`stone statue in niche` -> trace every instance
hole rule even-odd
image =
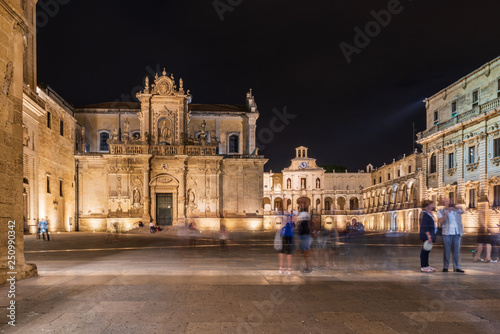
[[[125,119],[124,124],[124,133],[127,134],[129,133],[130,129],[130,125],[128,119]]]
[[[291,181],[289,178],[287,181],[287,189],[290,189],[291,187]]]
[[[169,142],[171,137],[171,135],[170,122],[167,120],[163,120],[160,122],[159,133],[160,137],[160,141],[165,141]]]
[[[140,204],[141,198],[141,196],[140,191],[138,187],[136,187],[133,191],[133,204]]]
[[[120,201],[116,204],[118,204],[117,211],[116,209],[117,214],[121,214],[123,211],[121,206],[121,202]]]
[[[320,188],[320,181],[318,178],[316,181],[316,188]]]
[[[195,194],[193,190],[193,189],[189,188],[187,193],[188,207],[188,212],[193,212],[197,207],[196,202],[195,204],[196,198]]]
[[[114,128],[112,132],[112,136],[111,137],[113,141],[117,141],[118,139],[118,132],[117,128]]]

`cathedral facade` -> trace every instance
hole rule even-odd
[[[107,103],[75,109],[75,116],[81,128],[83,142],[80,151],[75,155],[77,174],[77,222],[79,230],[106,231],[116,222],[125,230],[133,228],[139,220],[148,222],[152,219],[161,226],[184,226],[192,221],[200,228],[219,229],[222,224],[231,229],[259,230],[263,228],[262,178],[264,165],[267,160],[257,154],[255,142],[256,121],[259,115],[255,101],[251,91],[246,94],[246,105],[214,105],[192,104],[190,92],[184,90],[183,80],[176,81],[164,71],[161,75],[157,75],[152,83],[146,78],[144,90],[137,95],[139,103]]]

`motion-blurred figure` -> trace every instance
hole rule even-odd
[[[282,274],[286,271],[287,275],[291,275],[292,271],[292,267],[294,243],[293,239],[294,237],[294,223],[291,216],[287,216],[287,221],[285,225],[281,230],[282,242],[282,248],[279,254],[279,258],[280,264],[279,273]],[[288,269],[285,266],[285,256],[287,261]]]

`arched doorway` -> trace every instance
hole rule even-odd
[[[337,206],[338,210],[345,210],[345,207],[346,201],[344,197],[338,197],[337,200]]]
[[[271,200],[269,198],[265,197],[264,200],[264,211],[271,211]]]
[[[273,210],[277,212],[282,212],[283,210],[283,202],[281,198],[279,197],[278,197],[274,199],[274,203]]]
[[[309,212],[310,210],[310,206],[311,202],[309,198],[307,197],[301,197],[297,199],[297,205],[298,211],[304,210]]]

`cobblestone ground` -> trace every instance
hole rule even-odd
[[[500,292],[499,283],[500,263],[471,262],[471,247],[462,247],[462,261],[466,274],[452,272],[420,273],[419,268],[419,243],[414,237],[390,238],[385,235],[369,235],[350,241],[350,245],[336,250],[335,266],[324,270],[315,269],[311,274],[301,274],[298,253],[292,275],[279,275],[278,270],[278,257],[272,246],[273,235],[264,233],[233,234],[226,250],[221,250],[216,239],[212,240],[210,235],[200,235],[195,248],[174,233],[162,232],[158,234],[136,232],[118,236],[101,233],[73,233],[55,234],[50,242],[39,241],[33,236],[26,236],[26,260],[38,265],[39,277],[16,282],[16,327],[7,326],[7,285],[0,286],[0,333],[500,333]],[[442,266],[442,248],[436,245],[431,254],[431,265],[440,270]]]

